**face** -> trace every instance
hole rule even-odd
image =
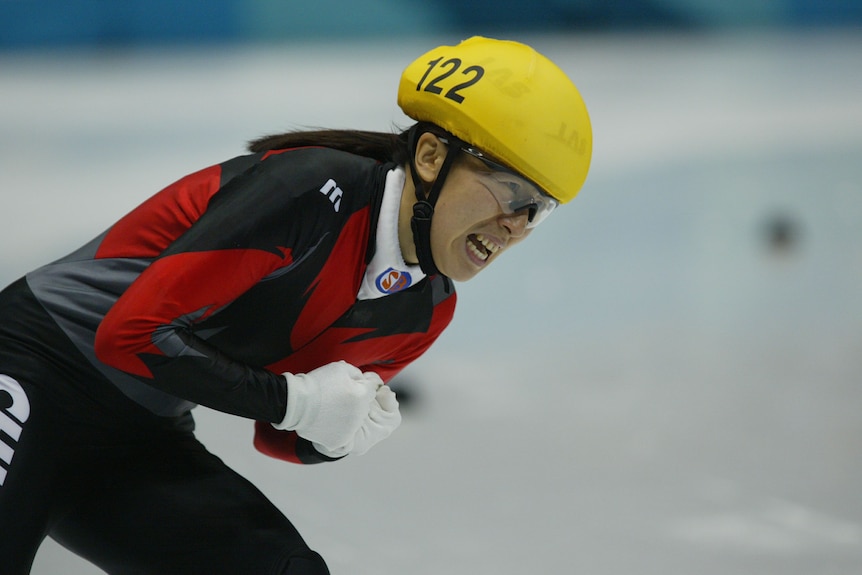
[[[531,230],[527,228],[529,213],[525,210],[506,215],[494,195],[489,191],[487,178],[482,175],[488,171],[481,161],[462,153],[451,168],[435,207],[431,230],[431,247],[435,263],[441,272],[455,281],[467,281],[483,270],[507,250],[527,237]]]

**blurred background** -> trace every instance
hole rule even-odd
[[[747,28],[788,28],[797,30],[815,27],[857,27],[862,19],[862,4],[856,0],[535,0],[528,2],[513,0],[428,0],[376,0],[299,2],[294,0],[151,0],[140,2],[117,2],[109,0],[1,0],[0,46],[8,48],[35,48],[79,46],[112,48],[133,46],[223,44],[269,41],[402,38],[439,33],[467,34],[496,32],[521,33],[527,31],[568,33],[590,31],[708,31]]]
[[[850,0],[534,0],[301,2],[268,0],[111,1],[107,0],[0,0],[0,283],[4,284],[86,242],[144,199],[184,174],[242,153],[247,140],[291,128],[322,127],[390,130],[410,125],[394,103],[398,77],[407,64],[429,48],[477,34],[524,40],[555,61],[578,84],[592,115],[595,148],[592,172],[581,194],[491,269],[459,288],[459,309],[453,324],[433,349],[392,383],[402,400],[405,421],[398,432],[367,455],[330,465],[299,467],[266,458],[252,450],[250,422],[199,408],[196,416],[201,440],[270,496],[339,575],[579,573],[593,575],[859,574],[862,570],[862,152],[862,2]],[[33,574],[93,575],[102,572],[47,540],[36,559]]]

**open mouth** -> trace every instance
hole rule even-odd
[[[467,246],[470,253],[483,262],[500,249],[500,245],[487,238],[485,238],[483,234],[469,234],[467,237]]]

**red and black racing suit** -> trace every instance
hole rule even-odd
[[[456,298],[450,282],[440,275],[426,278],[403,291],[375,299],[356,299],[367,265],[375,250],[375,232],[387,174],[396,167],[327,148],[302,148],[240,157],[189,175],[153,196],[94,240],[64,258],[27,274],[0,293],[0,562],[4,574],[26,573],[45,534],[111,572],[196,573],[272,573],[293,572],[326,573],[325,565],[278,510],[261,493],[208,452],[193,438],[191,410],[196,404],[255,420],[255,446],[268,455],[304,464],[327,460],[301,438],[268,425],[284,418],[287,392],[283,372],[303,373],[338,359],[378,373],[386,382],[427,349],[451,320]]]

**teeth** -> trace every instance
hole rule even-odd
[[[482,234],[470,235],[474,239],[467,242],[468,247],[474,255],[483,261],[486,261],[490,256],[498,251],[501,246],[486,238]],[[474,242],[478,242],[484,249],[484,251],[477,246]]]
[[[478,248],[471,242],[468,241],[467,244],[468,248],[475,256],[484,261],[489,257],[489,254],[482,251]]]
[[[477,240],[482,243],[482,244],[491,254],[495,253],[499,250],[500,246],[497,244],[487,239],[481,234],[477,234]]]

